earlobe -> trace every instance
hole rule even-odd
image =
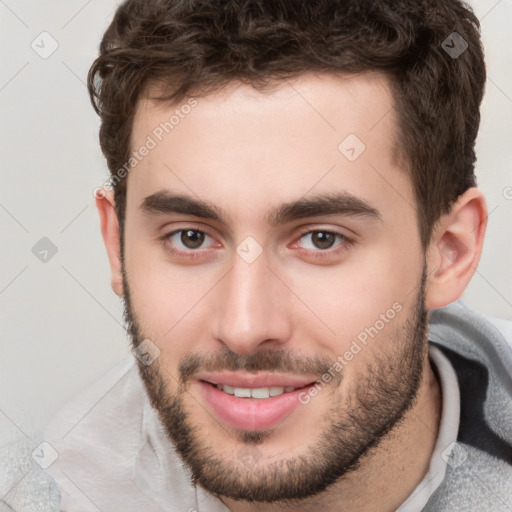
[[[96,193],[96,205],[99,215],[102,235],[108,256],[111,270],[111,285],[113,290],[118,296],[123,297],[124,293],[123,286],[121,257],[120,250],[120,232],[119,223],[115,209],[115,204],[112,190],[101,189],[100,193]]]
[[[487,222],[487,211],[485,199],[481,191],[474,187],[467,190],[456,202],[449,213],[442,216],[433,233],[428,251],[427,264],[427,281],[426,304],[427,308],[432,309],[445,306],[459,299],[475,272],[481,255],[483,243]]]

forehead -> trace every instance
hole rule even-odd
[[[369,201],[391,206],[400,198],[408,210],[414,202],[410,179],[394,160],[397,126],[390,83],[382,74],[366,73],[361,75],[342,76],[310,74],[280,83],[267,90],[257,90],[248,85],[234,82],[210,94],[187,99],[175,105],[153,102],[146,97],[140,100],[134,119],[132,134],[132,151],[137,151],[146,146],[145,156],[136,161],[128,177],[128,203],[138,207],[145,197],[163,189],[198,197],[223,207],[227,200],[238,216],[260,215],[262,207],[293,200],[313,192],[345,191]],[[151,96],[159,91],[149,90]]]

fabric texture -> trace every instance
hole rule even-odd
[[[47,474],[37,462],[41,445],[27,438],[22,438],[0,447],[0,512],[58,512],[60,499],[58,487],[54,480]]]
[[[449,306],[433,312],[429,336],[430,341],[450,359],[457,375],[460,390],[461,413],[457,442],[448,453],[448,465],[446,475],[442,483],[431,497],[423,512],[441,512],[476,511],[509,512],[512,508],[512,321],[490,319],[473,311],[460,301]]]

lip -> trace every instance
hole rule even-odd
[[[262,431],[271,429],[276,427],[290,415],[296,408],[300,406],[299,395],[307,390],[309,386],[313,385],[310,380],[307,384],[289,384],[294,380],[283,376],[282,382],[273,375],[269,384],[262,384],[266,379],[256,380],[255,384],[247,385],[247,380],[243,378],[230,380],[223,380],[218,382],[236,387],[283,387],[287,384],[296,387],[300,385],[299,389],[277,396],[264,399],[236,397],[218,389],[214,383],[201,380],[197,381],[203,397],[216,417],[223,423],[235,429],[249,431]]]
[[[200,381],[206,381],[213,384],[225,384],[233,387],[246,388],[281,387],[295,387],[297,388],[306,386],[315,382],[319,378],[311,377],[298,377],[274,374],[255,374],[224,371],[212,373],[204,372],[197,375],[196,379]]]

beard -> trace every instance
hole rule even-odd
[[[167,437],[189,470],[192,483],[201,486],[213,495],[251,502],[292,502],[316,495],[337,481],[358,469],[364,457],[369,455],[390,432],[401,423],[406,413],[414,406],[421,381],[428,348],[427,338],[428,312],[425,307],[426,270],[425,266],[411,315],[397,327],[389,338],[377,339],[372,343],[379,343],[382,353],[374,356],[347,392],[345,403],[335,391],[343,379],[343,369],[328,385],[333,391],[331,405],[320,420],[324,426],[322,433],[308,445],[300,445],[300,452],[279,461],[267,461],[258,446],[263,446],[273,431],[229,431],[234,443],[239,443],[241,447],[236,455],[223,457],[222,448],[211,442],[207,427],[192,423],[185,399],[188,394],[193,399],[186,385],[200,371],[242,370],[249,371],[278,371],[296,375],[306,374],[322,376],[332,365],[332,360],[320,357],[301,357],[291,351],[265,350],[246,355],[239,355],[227,349],[208,356],[197,354],[185,356],[180,362],[177,376],[172,376],[168,370],[160,367],[158,358],[150,366],[138,362],[138,369],[151,403],[157,412]],[[145,339],[133,309],[126,273],[123,265],[124,298],[125,304],[124,316],[134,349]],[[174,389],[168,389],[175,382]],[[227,448],[234,448],[232,442]]]

